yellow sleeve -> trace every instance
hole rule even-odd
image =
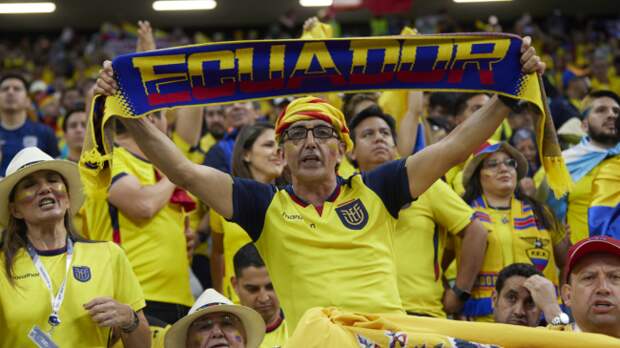
[[[214,209],[210,209],[209,212],[209,226],[212,233],[216,233],[223,234],[223,217],[217,213]]]
[[[115,281],[114,288],[114,299],[119,302],[130,306],[134,311],[138,311],[142,309],[146,306],[143,291],[123,250],[117,245],[112,242],[105,242],[110,247],[112,256],[114,261],[114,277]]]
[[[111,176],[113,180],[117,175],[124,173],[128,174],[132,172],[127,164],[126,155],[127,151],[122,148],[116,146],[113,153],[113,158],[111,172]]]
[[[470,224],[472,216],[474,212],[472,208],[467,204],[445,182],[439,180],[431,186],[428,192],[430,205],[435,221],[440,225],[444,227],[452,234],[457,234]]]

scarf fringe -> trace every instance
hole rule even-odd
[[[567,168],[563,156],[543,156],[542,163],[547,176],[549,186],[557,199],[563,196],[571,190],[573,186],[572,180]]]

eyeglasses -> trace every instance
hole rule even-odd
[[[502,161],[494,160],[490,160],[486,162],[483,163],[483,168],[495,170],[499,168],[500,164],[504,164],[506,167],[516,169],[517,167],[517,162],[515,159],[509,158]]]
[[[302,140],[306,138],[309,131],[312,131],[314,138],[321,139],[327,139],[335,137],[337,133],[334,128],[324,125],[320,125],[312,128],[307,128],[299,126],[290,128],[284,132],[285,137],[291,140],[295,141]]]

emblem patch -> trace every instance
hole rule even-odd
[[[75,279],[81,282],[88,282],[91,278],[91,271],[89,267],[85,266],[73,266],[73,274]]]
[[[368,212],[363,204],[360,199],[356,199],[339,207],[335,209],[341,221],[347,228],[355,230],[360,230],[365,227],[368,221]]]
[[[526,249],[526,254],[536,269],[543,273],[549,261],[550,253],[547,249],[543,249],[549,244],[550,241],[546,239],[532,238],[521,238],[531,244],[533,248]]]

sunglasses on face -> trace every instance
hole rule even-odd
[[[483,168],[495,170],[498,169],[501,164],[504,164],[506,167],[516,169],[517,167],[517,163],[515,159],[509,158],[502,161],[498,160],[490,160],[483,163]]]
[[[337,135],[335,130],[331,127],[323,125],[320,125],[312,128],[298,127],[294,127],[290,128],[284,132],[286,139],[295,140],[304,140],[307,136],[308,132],[312,132],[314,138],[321,139],[327,139],[335,137]]]

